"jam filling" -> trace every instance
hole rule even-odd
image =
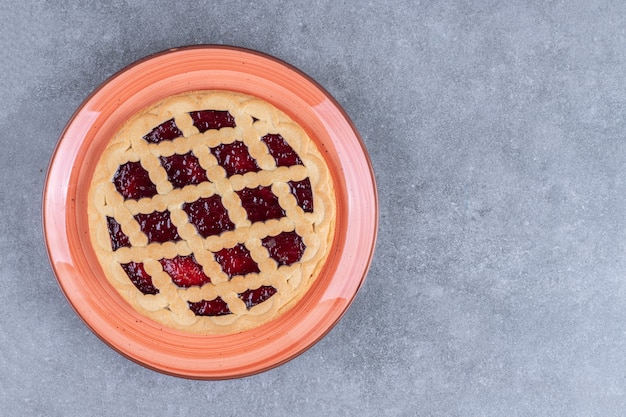
[[[193,255],[183,256],[179,255],[172,259],[168,259],[164,258],[159,261],[162,265],[163,269],[172,279],[172,280],[177,286],[185,288],[193,286],[201,286],[212,281],[210,278],[204,274],[202,266],[197,263]]]
[[[122,231],[121,226],[114,218],[107,216],[107,225],[111,241],[112,250],[115,251],[121,247],[131,247],[130,241],[127,235]]]
[[[200,111],[193,111],[189,113],[193,121],[193,125],[202,133],[212,129],[214,130],[218,130],[224,127],[234,127],[236,126],[234,117],[227,111],[213,110],[202,110]]]
[[[270,257],[276,261],[279,266],[286,265],[290,265],[300,260],[306,248],[306,247],[300,236],[294,231],[292,232],[284,232],[276,236],[269,236],[263,239],[262,240],[262,245],[268,250]]]
[[[267,147],[270,154],[275,160],[278,167],[285,166],[302,165],[302,161],[298,155],[280,134],[267,134],[261,138]]]
[[[188,185],[197,185],[208,180],[205,170],[201,167],[197,158],[192,152],[190,152],[183,155],[174,154],[166,157],[160,157],[161,163],[167,173],[169,182],[176,188],[182,188]]]
[[[131,262],[126,264],[121,264],[122,267],[135,287],[144,294],[158,294],[159,290],[153,285],[152,281],[152,277],[146,272],[142,263]]]
[[[183,136],[183,133],[180,131],[175,122],[174,119],[170,119],[155,128],[143,137],[143,139],[150,143],[158,143],[165,140],[172,140]]]
[[[235,226],[230,219],[227,211],[223,205],[220,196],[216,195],[206,198],[202,198],[193,202],[183,204],[183,209],[187,214],[190,223],[194,225],[197,231],[202,237],[206,238],[214,235],[218,235],[225,231],[235,230]]]
[[[126,199],[131,199],[138,200],[145,197],[152,197],[157,194],[156,185],[150,180],[148,172],[141,166],[140,162],[127,162],[119,167],[113,178],[113,182],[118,192]]]
[[[245,188],[239,191],[236,191],[241,200],[243,207],[247,213],[248,219],[252,222],[266,221],[272,219],[276,219],[284,217],[285,213],[280,205],[277,197],[272,192],[270,186],[260,186],[253,189]]]
[[[141,213],[134,216],[134,217],[139,224],[141,230],[147,237],[149,243],[157,242],[158,243],[163,243],[171,241],[177,241],[181,239],[178,233],[176,226],[172,223],[169,210],[166,210],[162,212],[154,212],[146,214]]]
[[[236,229],[218,195],[182,204],[183,209],[201,237],[205,238]],[[245,188],[236,192],[251,222],[265,221],[284,217],[285,213],[270,186],[260,186],[253,189]],[[127,162],[119,167],[112,181],[123,198],[136,200],[157,195],[156,185],[150,180],[148,173],[139,162]],[[176,154],[159,158],[170,182],[176,188],[200,184],[209,180],[204,169],[192,151],[182,155]],[[251,156],[246,145],[241,140],[211,148],[211,152],[229,177],[234,175],[260,171],[257,161]],[[212,282],[192,255],[159,260],[163,269],[177,286],[184,288],[203,285]],[[261,243],[279,266],[290,265],[302,259],[306,246],[301,237],[294,231],[263,238]],[[134,216],[149,242],[161,243],[181,240],[176,227],[172,222],[169,210],[145,214],[141,213]],[[214,253],[215,259],[228,277],[260,272],[258,265],[252,258],[248,249],[241,243],[231,248],[226,248]],[[267,134],[261,138],[278,167],[285,166],[303,165],[302,160],[280,134]],[[208,130],[236,126],[234,117],[227,111],[213,110],[203,110],[189,113],[196,128],[202,133]],[[135,287],[144,294],[158,294],[159,290],[153,285],[151,276],[147,274],[142,263],[120,264]],[[219,316],[232,314],[226,302],[221,297],[187,303],[196,316]],[[313,213],[313,194],[309,177],[301,181],[288,181],[290,191],[304,212]],[[142,138],[148,142],[154,144],[184,136],[173,118],[156,127]],[[237,294],[249,309],[267,300],[278,291],[272,286],[262,286]],[[107,217],[107,225],[113,250],[131,246],[128,236],[123,232],[119,223],[113,217]]]
[[[220,265],[225,273],[231,278],[237,275],[245,275],[251,273],[259,273],[260,271],[256,262],[251,257],[249,250],[243,245],[243,244],[239,244],[232,248],[225,248],[215,253],[215,259]]]
[[[313,196],[310,181],[307,177],[303,181],[289,181],[290,191],[295,197],[298,205],[302,208],[304,212],[313,213]]]
[[[256,161],[249,153],[247,146],[242,141],[235,141],[229,144],[222,144],[210,150],[217,160],[219,165],[226,171],[228,177],[238,174],[244,174],[248,172],[258,172],[260,169]]]
[[[195,315],[200,316],[219,316],[231,314],[231,312],[226,302],[224,302],[219,296],[215,300],[202,300],[198,302],[188,302],[189,308],[193,311]]]
[[[247,290],[242,293],[238,294],[238,297],[246,304],[247,310],[265,301],[274,295],[277,291],[274,287],[270,286],[262,286],[258,288],[253,290]]]

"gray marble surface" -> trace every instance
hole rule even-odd
[[[0,137],[1,215],[0,228],[0,415],[10,416],[78,416],[95,415],[170,416],[621,416],[626,406],[626,3],[593,1],[404,1],[390,2],[300,1],[219,2],[187,1],[42,1],[0,2]],[[373,265],[362,289],[344,318],[324,339],[302,355],[276,369],[245,379],[211,382],[180,379],[150,371],[118,355],[89,331],[66,301],[49,266],[41,228],[41,198],[49,157],[66,122],[85,97],[109,76],[140,57],[172,47],[200,43],[232,44],[278,56],[309,74],[334,95],[354,121],[370,153],[378,181],[380,201],[380,231]]]

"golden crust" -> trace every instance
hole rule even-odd
[[[101,156],[90,185],[88,211],[91,242],[107,278],[127,302],[140,313],[168,327],[197,334],[229,334],[253,328],[273,320],[298,302],[315,281],[330,251],[333,239],[336,204],[332,179],[324,158],[304,130],[280,110],[259,98],[227,91],[196,91],[167,98],[137,113],[116,134]],[[218,194],[236,229],[203,239],[189,221],[181,205]],[[126,201],[117,191],[112,180],[119,166],[130,161],[140,161],[159,193],[153,197]],[[270,186],[287,216],[279,219],[251,223],[235,191],[261,186]],[[190,152],[194,153],[210,181],[180,189],[172,187],[158,157]],[[235,141],[243,141],[261,170],[227,177],[208,148]],[[160,264],[159,259],[192,254],[212,282],[199,287],[181,288],[175,285]],[[300,261],[290,265],[278,267],[261,243],[262,238],[294,230],[301,236],[306,248]],[[173,223],[182,239],[176,242],[150,243],[133,216],[139,213],[149,213],[168,209]],[[229,279],[215,259],[212,253],[243,243],[259,266],[260,272]],[[226,110],[235,118],[236,127],[201,132],[193,125],[189,111],[208,110]],[[279,167],[260,138],[269,133],[280,134],[301,158],[302,165]],[[121,265],[132,261],[143,264],[159,294],[145,295],[135,287]],[[189,308],[187,301],[213,300],[218,296],[226,302],[232,314],[212,317],[195,315]],[[300,181],[309,177],[313,194],[314,212],[304,212],[298,205],[288,186],[287,181]],[[154,144],[142,138],[155,127],[173,118],[184,137]],[[236,294],[270,284],[278,291],[267,300],[248,309]],[[131,246],[112,250],[107,224],[107,217],[114,218],[129,238]]]

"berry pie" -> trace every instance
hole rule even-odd
[[[107,280],[135,310],[164,326],[197,334],[226,334],[240,332],[269,322],[293,307],[312,286],[324,266],[333,242],[336,207],[333,181],[324,157],[307,133],[287,115],[266,101],[240,93],[212,90],[191,92],[166,98],[131,117],[114,136],[100,157],[89,189],[88,210],[91,242]]]

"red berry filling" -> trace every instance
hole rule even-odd
[[[268,134],[260,138],[266,145],[270,154],[275,160],[277,166],[285,166],[302,165],[302,161],[298,155],[280,134]]]
[[[165,157],[160,157],[161,163],[164,169],[166,170],[169,180],[175,188],[182,188],[188,185],[196,185],[206,181],[208,181],[205,170],[201,167],[197,158],[192,152],[182,155],[175,154]]]
[[[262,245],[268,250],[270,257],[276,261],[279,266],[286,265],[290,265],[300,260],[306,248],[300,236],[294,231],[292,232],[284,232],[276,236],[271,236],[265,237],[262,241]]]
[[[169,210],[166,210],[162,212],[154,212],[146,214],[141,213],[134,216],[139,224],[141,230],[147,237],[149,243],[157,242],[162,243],[170,241],[177,241],[181,239],[178,233],[176,226],[172,223]]]
[[[175,122],[173,118],[167,121],[156,127],[142,138],[151,143],[158,143],[165,140],[172,140],[183,136],[183,133],[180,131]]]
[[[289,184],[291,193],[295,196],[297,203],[304,211],[309,213],[313,212],[313,196],[310,181],[307,177],[303,181],[289,181],[288,184]]]
[[[113,178],[113,182],[118,192],[126,199],[133,199],[138,200],[145,197],[151,197],[157,194],[156,185],[150,180],[148,172],[141,166],[140,162],[127,162],[119,167]]]
[[[248,309],[265,301],[275,294],[277,291],[274,287],[270,286],[262,286],[254,290],[247,290],[244,292],[237,295],[246,305]]]
[[[115,251],[121,247],[131,247],[130,241],[127,235],[122,231],[121,226],[114,218],[107,216],[107,223],[109,234],[111,241],[112,250]]]
[[[267,220],[280,218],[285,216],[285,212],[280,205],[277,197],[272,192],[270,187],[259,186],[259,187],[253,189],[245,188],[236,192],[240,198],[244,209],[247,211],[248,219],[252,222],[265,221]]]
[[[142,263],[131,262],[126,264],[121,264],[122,267],[135,287],[144,294],[158,294],[159,290],[153,285],[152,281],[152,277],[146,272]]]
[[[195,315],[200,316],[220,316],[224,315],[231,314],[231,312],[226,302],[224,302],[220,297],[215,298],[217,299],[211,300],[202,300],[198,302],[188,302],[189,307],[193,311]]]
[[[182,208],[200,236],[207,238],[236,228],[223,204],[219,194],[182,204]],[[282,218],[286,214],[270,186],[261,186],[254,188],[245,188],[236,192],[249,219],[252,223]],[[138,162],[127,162],[119,167],[113,178],[113,183],[120,194],[126,199],[150,198],[157,194],[156,185],[150,180],[148,171]],[[198,185],[209,180],[206,172],[192,151],[182,155],[161,156],[160,161],[173,188],[182,188],[188,185]],[[209,149],[228,177],[262,170],[250,154],[248,148],[241,140]],[[178,287],[185,288],[212,283],[192,254],[187,256],[179,255],[171,259],[164,258],[159,261],[164,271]],[[261,243],[279,266],[290,265],[302,259],[306,246],[301,237],[294,231],[263,238]],[[162,212],[140,213],[134,216],[149,243],[175,242],[181,239],[176,227],[171,220],[170,212],[166,210]],[[260,272],[259,267],[244,244],[240,243],[231,248],[226,248],[214,253],[215,260],[229,278]],[[285,166],[304,165],[299,156],[280,134],[267,134],[261,138],[278,167]],[[202,110],[189,113],[195,127],[202,133],[227,127],[236,128],[235,118],[227,111],[215,110]],[[158,294],[160,290],[153,285],[151,276],[147,274],[142,263],[120,264],[135,287],[144,294]],[[232,314],[228,305],[220,296],[212,300],[187,303],[196,316],[219,316]],[[290,190],[300,208],[306,212],[313,213],[313,194],[309,177],[301,181],[288,181]],[[154,144],[182,137],[182,133],[172,118],[151,130],[143,139]],[[237,295],[249,309],[271,298],[278,290],[272,286],[266,285],[255,289],[247,290]],[[130,240],[114,217],[107,217],[107,225],[113,250],[131,246]]]
[[[226,171],[228,177],[237,174],[244,174],[248,172],[258,172],[260,169],[256,161],[249,153],[247,146],[242,141],[235,141],[229,144],[222,144],[210,150],[217,160],[219,165]]]
[[[203,133],[211,129],[218,130],[224,127],[234,127],[236,126],[234,117],[227,111],[213,110],[203,110],[201,111],[193,111],[189,113],[193,121],[193,125],[202,133]]]
[[[203,271],[202,266],[197,263],[193,255],[183,256],[179,255],[172,259],[168,259],[164,258],[159,261],[162,265],[163,269],[172,279],[172,280],[177,286],[186,288],[193,286],[201,286],[212,281],[210,277],[206,276]]]
[[[215,195],[207,198],[202,198],[193,202],[183,204],[183,209],[187,214],[190,223],[194,225],[198,233],[204,238],[215,235],[218,235],[225,231],[234,230],[235,226],[230,219],[226,210],[221,201],[220,196]]]
[[[215,253],[215,259],[221,266],[223,271],[231,278],[237,275],[245,275],[251,273],[256,273],[260,272],[257,264],[251,257],[249,250],[243,245],[243,244],[239,244],[232,248],[225,248]]]

